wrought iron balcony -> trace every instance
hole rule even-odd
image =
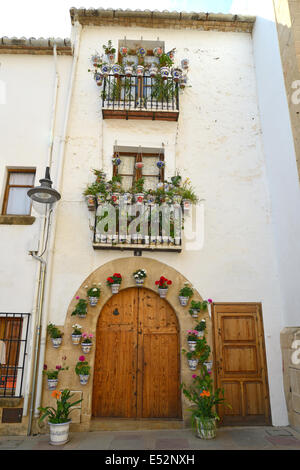
[[[179,84],[171,77],[163,79],[159,77],[151,77],[148,75],[139,76],[135,75],[128,77],[124,75],[115,76],[111,74],[103,78],[103,86],[101,94],[102,98],[102,113],[104,119],[137,119],[154,120],[177,121],[179,113]]]

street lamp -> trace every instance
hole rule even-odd
[[[37,186],[28,190],[27,195],[34,201],[44,204],[49,204],[57,202],[61,197],[58,191],[52,188],[52,182],[50,178],[50,171],[49,167],[46,167],[45,177],[39,180],[41,184],[40,186]]]

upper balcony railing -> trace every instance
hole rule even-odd
[[[143,76],[133,75],[130,77],[121,74],[117,77],[111,74],[103,78],[103,86],[101,94],[102,100],[102,111],[104,119],[140,119],[172,121],[177,121],[179,113],[179,83],[174,81],[172,77],[163,79],[159,77],[153,77],[144,74]]]

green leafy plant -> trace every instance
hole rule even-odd
[[[194,295],[194,291],[193,290],[190,286],[189,283],[185,283],[184,287],[180,289],[179,294],[179,296],[185,297],[189,297],[189,298],[193,296]]]
[[[76,300],[77,298],[78,302],[74,310],[71,314],[71,316],[80,315],[86,315],[87,311],[87,301],[84,299],[80,299],[77,295]]]
[[[196,301],[192,300],[190,305],[190,309],[193,310],[195,310],[200,311],[201,309],[201,301]]]
[[[43,374],[46,375],[49,380],[57,379],[60,372],[64,370],[68,370],[69,369],[68,365],[67,367],[62,367],[61,365],[57,365],[55,369],[48,369],[47,365],[45,363],[43,369]]]
[[[206,323],[205,319],[203,319],[195,326],[195,330],[199,331],[200,332],[205,331],[206,327]]]
[[[90,297],[95,297],[99,298],[101,293],[101,291],[100,287],[101,283],[98,283],[98,285],[94,284],[89,288],[87,288],[87,296]]]
[[[62,338],[63,334],[59,329],[59,328],[54,325],[55,324],[49,323],[47,327],[47,333],[49,334],[50,338],[56,339],[57,338]]]
[[[82,335],[81,328],[82,328],[81,325],[77,324],[73,324],[75,325],[72,325],[73,330],[72,335]]]
[[[172,67],[173,63],[174,63],[173,61],[168,54],[164,53],[159,57],[159,63],[161,67],[163,66]]]
[[[116,53],[116,49],[112,46],[112,41],[110,40],[108,40],[108,44],[102,46],[104,50],[105,54],[114,54]]]
[[[69,389],[65,389],[61,392],[56,390],[52,392],[51,396],[56,399],[56,408],[51,406],[43,407],[39,407],[38,409],[42,414],[39,420],[40,422],[47,417],[49,422],[53,424],[57,424],[64,423],[70,421],[69,415],[72,410],[70,409],[84,400],[82,399],[78,400],[72,403],[68,401],[74,396]]]
[[[134,193],[142,193],[144,189],[145,178],[141,177],[134,183],[133,190]]]

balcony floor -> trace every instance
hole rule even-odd
[[[123,119],[127,120],[131,119],[140,120],[152,120],[171,121],[178,122],[179,110],[156,110],[154,109],[150,110],[135,108],[137,109],[128,109],[114,108],[116,109],[108,108],[102,108],[103,119]]]
[[[175,252],[179,253],[183,250],[181,245],[169,245],[165,244],[155,245],[148,245],[140,243],[136,244],[116,243],[118,244],[104,243],[97,243],[93,242],[93,248],[96,250],[132,250],[153,251],[157,251],[164,252],[162,251]]]

